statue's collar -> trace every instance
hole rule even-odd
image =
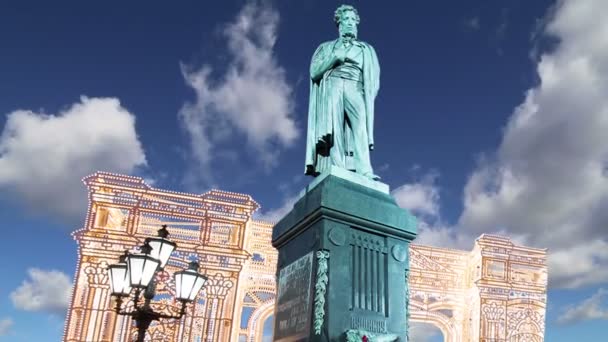
[[[364,46],[364,43],[359,40],[356,38],[355,38],[351,40],[353,46],[360,46],[360,47]],[[342,42],[342,38],[340,37],[339,37],[335,40],[334,44],[337,44]]]

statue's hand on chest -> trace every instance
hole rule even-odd
[[[362,61],[362,50],[360,46],[355,45],[350,48],[346,51],[345,60],[344,58],[345,63],[350,63],[358,65],[361,65]]]
[[[334,47],[333,52],[335,63],[336,65],[340,65],[344,63],[346,59],[347,55],[347,50],[342,44],[338,44]]]
[[[362,48],[357,45],[352,45],[336,44],[333,48],[332,52],[334,60],[334,65],[340,65],[346,63],[351,63],[357,65],[362,65]]]

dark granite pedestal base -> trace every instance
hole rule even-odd
[[[291,211],[273,229],[272,245],[280,251],[277,272],[278,289],[275,313],[274,341],[407,341],[407,311],[406,307],[407,285],[406,277],[409,266],[408,252],[409,244],[416,236],[416,219],[405,210],[398,207],[395,201],[388,193],[388,187],[367,187],[364,180],[358,181],[358,175],[327,174],[306,191]]]

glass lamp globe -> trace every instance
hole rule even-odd
[[[122,297],[128,296],[131,290],[128,268],[126,261],[128,254],[126,251],[125,254],[121,255],[119,259],[119,263],[108,266],[110,278],[111,294]]]
[[[141,248],[141,252],[139,253],[130,254],[127,260],[130,285],[135,288],[146,288],[150,282],[158,268],[160,264],[160,261],[150,255],[152,249],[148,243],[145,243]]]
[[[147,243],[152,247],[152,251],[150,252],[150,256],[160,261],[160,267],[164,268],[168,261],[171,254],[176,248],[177,244],[167,239],[169,233],[167,229],[167,225],[162,225],[162,228],[158,232],[158,236],[156,237],[146,239]]]
[[[181,271],[175,272],[174,275],[176,287],[176,299],[183,302],[190,302],[194,300],[208,278],[204,275],[198,273],[199,264],[193,261],[189,265],[188,269]]]

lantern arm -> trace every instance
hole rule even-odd
[[[115,311],[117,314],[124,315],[126,312],[126,310],[122,309],[123,297],[124,296],[116,296],[116,302]]]
[[[182,318],[185,313],[185,307],[182,306],[180,313],[178,315],[174,315],[166,314],[155,312],[151,306],[139,306],[135,308],[131,311],[121,308],[117,305],[116,312],[122,315],[129,316],[133,318],[138,321],[147,321],[149,322],[154,321],[158,321],[161,319],[178,319]],[[120,298],[119,301],[123,301]]]
[[[125,308],[121,308],[124,296],[117,296],[116,306],[115,308],[115,312],[121,315],[133,316],[133,313],[141,309],[138,303],[141,290],[140,289],[136,289],[134,298],[133,299],[133,310],[129,311]]]
[[[181,303],[180,312],[176,315],[159,313],[158,315],[160,318],[169,319],[180,319],[185,315],[186,307],[186,302],[184,301],[180,301]]]
[[[136,311],[140,309],[139,302],[141,291],[141,289],[137,288],[135,292],[135,295],[133,300],[135,312]]]
[[[180,319],[184,316],[186,308],[186,301],[179,300],[181,304],[180,311],[177,315],[171,314],[167,314],[155,312],[151,306],[151,300],[154,298],[156,290],[156,280],[154,278],[143,292],[144,301],[143,306],[139,304],[142,291],[141,289],[137,288],[133,299],[134,306],[134,310],[130,311],[123,309],[121,311],[121,305],[123,300],[122,297],[118,297],[117,301],[116,312],[122,315],[130,316],[137,320],[152,321],[157,321],[161,319]]]
[[[127,298],[127,296],[115,296],[116,298],[116,305],[114,309],[115,312],[120,315],[133,316],[135,312],[139,311],[141,308],[138,303],[141,290],[140,289],[136,289],[135,294],[133,301],[134,305],[133,310],[129,311],[125,308],[122,307],[123,301],[124,303],[124,298]]]

